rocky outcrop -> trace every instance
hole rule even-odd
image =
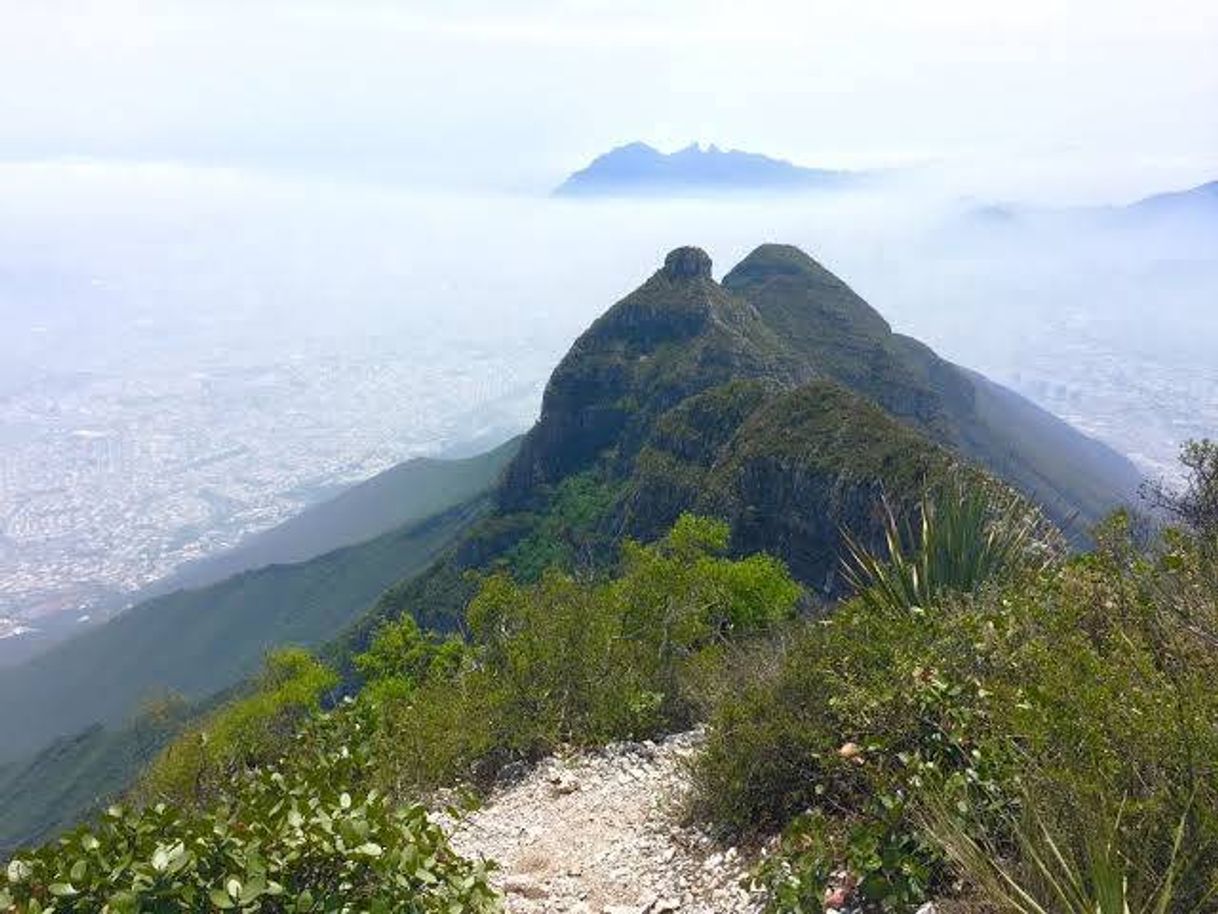
[[[885,499],[899,515],[914,504],[927,485],[941,479],[953,461],[953,456],[869,401],[830,381],[817,381],[782,393],[767,393],[756,385],[738,382],[709,390],[662,416],[637,461],[623,509],[622,528],[640,540],[659,536],[686,509],[723,518],[731,523],[733,550],[740,554],[765,551],[786,561],[795,575],[823,597],[839,596],[844,583],[837,573],[845,530],[860,541],[879,546],[882,542]]]
[[[827,599],[841,595],[845,583],[838,574],[844,534],[878,547],[883,543],[884,501],[900,516],[912,508],[926,488],[943,478],[953,462],[952,455],[869,401],[832,382],[820,381],[772,397],[749,417],[719,455],[700,490],[695,510],[729,519],[734,549],[742,554],[763,551],[783,558],[797,577]]]
[[[544,393],[540,417],[507,472],[500,494],[500,505],[509,511],[528,506],[535,489],[586,469],[612,450],[618,471],[627,471],[656,418],[686,399],[708,389],[737,379],[759,379],[775,386],[788,386],[813,375],[808,368],[801,368],[750,304],[730,295],[712,279],[710,258],[700,249],[686,247],[671,251],[662,266],[639,288],[613,306],[577,340],[552,375]]]
[[[708,280],[712,279],[712,261],[708,254],[700,248],[689,246],[674,249],[666,256],[663,268],[663,274],[671,280],[678,280],[704,278]]]
[[[879,314],[831,272],[794,246],[762,245],[716,283],[708,254],[695,247],[676,248],[641,286],[614,305],[581,335],[550,377],[539,417],[495,491],[495,511],[435,569],[387,592],[346,644],[360,650],[378,620],[409,611],[428,626],[454,627],[472,588],[463,572],[500,562],[545,522],[566,479],[585,473],[611,504],[577,530],[563,528],[561,547],[594,563],[612,561],[622,534],[646,540],[663,534],[683,510],[714,514],[732,523],[732,545],[741,554],[763,549],[783,559],[809,590],[831,599],[842,594],[837,568],[843,531],[878,544],[881,493],[898,509],[921,493],[934,468],[954,460],[979,468],[1028,495],[1082,542],[1091,523],[1136,494],[1139,477],[1129,461],[1004,388],[938,357],[929,347],[894,332]]]

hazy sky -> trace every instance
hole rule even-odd
[[[0,0],[0,157],[11,160],[81,157],[302,170],[437,185],[526,189],[545,188],[601,150],[637,138],[669,149],[696,140],[762,151],[818,166],[919,165],[950,169],[961,190],[1067,199],[1117,199],[1218,177],[1218,9],[1213,0],[931,0],[880,3],[863,0],[518,2],[329,0]]]

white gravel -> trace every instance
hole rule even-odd
[[[699,751],[704,736],[695,730],[656,742],[616,744],[596,752],[549,758],[514,782],[494,791],[484,806],[451,826],[453,847],[465,856],[495,860],[501,868],[491,878],[504,895],[509,914],[564,912],[587,914],[754,914],[762,909],[761,896],[740,886],[750,865],[736,849],[718,846],[699,830],[682,823],[680,810],[689,787],[688,760]]]

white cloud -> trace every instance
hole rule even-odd
[[[187,0],[6,3],[0,46],[0,150],[9,159],[81,155],[365,173],[410,180],[504,186],[543,186],[605,146],[637,138],[672,146],[698,138],[833,165],[942,161],[1017,178],[1031,162],[1059,162],[1054,192],[1129,193],[1137,183],[1186,183],[1218,170],[1218,120],[1208,116],[1218,98],[1218,11],[1206,0],[964,2],[693,2],[352,2],[348,0]]]

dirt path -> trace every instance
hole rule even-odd
[[[733,848],[719,850],[705,835],[680,823],[679,807],[688,785],[687,762],[702,742],[698,733],[685,733],[654,743],[614,745],[596,753],[549,759],[522,776],[520,780],[493,793],[486,805],[459,823],[452,834],[453,845],[462,855],[495,859],[502,868],[493,876],[511,914],[566,912],[592,914],[658,914],[673,911],[689,914],[748,914],[761,910],[760,899],[739,886],[747,867]]]

